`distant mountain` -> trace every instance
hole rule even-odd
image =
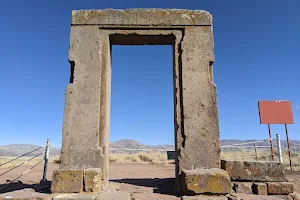
[[[140,151],[149,151],[154,150],[161,151],[174,150],[174,146],[172,145],[160,145],[152,146],[143,144],[138,142],[134,140],[127,139],[123,139],[115,142],[110,143],[110,152],[115,153],[128,153]]]
[[[25,156],[32,156],[42,153],[41,156],[44,156],[43,153],[45,151],[45,147],[42,147],[38,145],[26,144],[11,144],[9,145],[4,145],[0,146],[0,156],[19,156],[25,154],[25,153],[29,153]],[[54,156],[59,154],[60,153],[60,149],[56,148],[50,148],[50,156]],[[33,151],[33,150],[38,149],[35,151]],[[32,152],[30,153],[27,152]]]
[[[149,146],[142,144],[134,140],[124,139],[120,140],[119,140],[115,142],[110,143],[110,148],[115,148],[120,149],[120,148],[137,149],[145,149],[149,148]]]
[[[174,150],[174,145],[146,145],[138,142],[134,140],[127,139],[118,140],[118,141],[110,143],[110,152],[115,153],[132,153],[140,151],[149,151],[153,150],[165,152],[169,150]],[[40,147],[41,146],[29,144],[12,144],[10,145],[6,145],[0,146],[0,156],[19,156],[23,154],[31,151]],[[244,146],[251,146],[255,145],[251,142],[256,142],[260,140],[239,140],[233,139],[231,140],[221,140],[221,146],[248,143]],[[291,147],[295,150],[300,150],[300,140],[291,140]],[[55,156],[60,154],[60,148],[50,148],[50,156]],[[237,151],[240,149],[233,146],[222,147],[222,151]],[[33,156],[43,152],[44,148],[38,150],[28,154],[27,156]],[[263,142],[255,143],[257,147],[265,146],[269,146],[269,142]],[[285,148],[287,148],[287,144],[285,140],[281,140],[281,145]],[[276,140],[273,141],[274,146],[277,146]],[[245,145],[240,145],[243,146]]]

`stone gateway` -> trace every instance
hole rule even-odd
[[[173,55],[174,113],[176,163],[176,175],[177,189],[187,193],[192,192],[197,193],[202,191],[208,193],[216,191],[221,194],[230,193],[231,187],[229,177],[226,171],[220,169],[220,143],[216,91],[216,86],[213,80],[214,46],[212,27],[212,17],[207,11],[199,10],[153,9],[136,9],[120,10],[107,9],[103,10],[87,10],[73,11],[70,37],[69,60],[71,67],[71,73],[70,82],[66,89],[61,158],[60,169],[53,174],[52,192],[87,192],[105,189],[109,179],[109,145],[110,123],[111,73],[111,45],[173,45]],[[221,191],[214,188],[214,176],[217,176],[217,180],[228,183]],[[209,177],[211,187],[197,184],[197,180],[204,184],[202,177]],[[193,182],[193,186],[188,185]]]

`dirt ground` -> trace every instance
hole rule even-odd
[[[174,165],[165,165],[143,164],[133,163],[135,164],[120,164],[112,163],[110,166],[110,183],[120,191],[126,191],[135,194],[136,196],[143,195],[153,199],[159,199],[172,200],[181,199],[174,194],[175,173]],[[13,191],[24,189],[29,191],[38,191],[40,195],[45,195],[50,192],[49,188],[53,170],[59,169],[57,164],[49,164],[47,176],[48,183],[39,184],[42,177],[43,165],[38,166],[26,174],[17,181],[0,191],[0,199],[6,196],[13,196],[14,192]],[[29,166],[22,166],[7,174],[0,176],[0,188],[4,186],[8,181],[12,180],[31,167]],[[294,190],[300,194],[300,172],[287,172],[287,178],[293,179],[296,186]],[[4,173],[8,169],[1,169],[0,174]],[[25,189],[26,188],[32,188],[30,189]]]
[[[117,191],[124,191],[132,193],[141,193],[149,195],[158,195],[160,199],[181,199],[175,196],[174,190],[175,176],[175,172],[174,165],[157,165],[144,163],[124,164],[111,163],[110,168],[110,182],[113,187],[117,187]],[[27,188],[33,188],[24,190],[29,191],[39,191],[42,195],[50,192],[49,187],[52,176],[52,172],[58,168],[58,164],[49,164],[47,176],[48,183],[39,184],[42,178],[43,166],[41,165],[33,169],[22,177],[17,181],[0,191],[0,199],[5,197],[14,195],[11,191],[20,190]],[[0,188],[10,181],[14,179],[25,171],[31,167],[29,166],[22,166],[7,174],[0,176]],[[1,174],[8,169],[1,169],[0,174]]]

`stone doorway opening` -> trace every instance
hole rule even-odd
[[[181,38],[181,30],[176,30],[171,31],[163,29],[143,29],[139,30],[125,29],[120,30],[116,29],[112,31],[110,30],[103,30],[109,37],[109,43],[108,47],[110,48],[110,58],[112,58],[112,52],[113,46],[118,45],[132,45],[130,46],[137,45],[167,45],[172,47],[172,65],[171,70],[170,76],[172,76],[173,88],[173,95],[174,101],[173,99],[174,110],[174,125],[175,123],[174,132],[174,149],[176,153],[178,148],[177,145],[177,131],[176,127],[177,123],[176,108],[179,105],[174,103],[174,102],[178,102],[177,98],[179,98],[178,93],[179,92],[175,93],[176,89],[176,80],[178,86],[178,79],[175,78],[179,71],[179,67],[180,63],[179,54],[180,49],[178,44]],[[178,163],[178,158],[176,155],[175,162],[175,177],[177,178],[176,183],[179,188],[179,179],[178,172],[179,168]],[[112,63],[111,62],[107,65],[110,67],[110,77],[111,75]],[[107,170],[107,180],[110,180],[109,175],[109,171]],[[105,168],[109,170],[109,165]],[[173,72],[173,77],[171,74]]]
[[[111,45],[111,51],[112,85],[111,90],[110,147],[109,181],[113,183],[121,183],[120,189],[124,190],[143,191],[153,190],[156,193],[170,193],[174,191],[175,175],[175,160],[167,160],[167,150],[174,150],[175,139],[174,126],[174,110],[173,49],[172,45]]]

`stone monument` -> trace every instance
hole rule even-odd
[[[213,79],[214,47],[212,24],[212,17],[207,11],[199,10],[155,9],[136,9],[120,10],[107,9],[103,10],[81,10],[72,12],[69,54],[69,60],[71,67],[71,73],[70,82],[66,89],[61,158],[61,164],[59,170],[55,171],[53,175],[52,192],[91,192],[103,189],[107,186],[109,178],[109,145],[110,123],[111,73],[111,45],[173,45],[173,54],[174,113],[176,164],[176,178],[177,188],[187,194],[209,193],[216,194],[225,194],[231,192],[231,183],[227,172],[220,169],[220,143],[218,119],[216,86]],[[220,184],[220,187],[213,187]]]

